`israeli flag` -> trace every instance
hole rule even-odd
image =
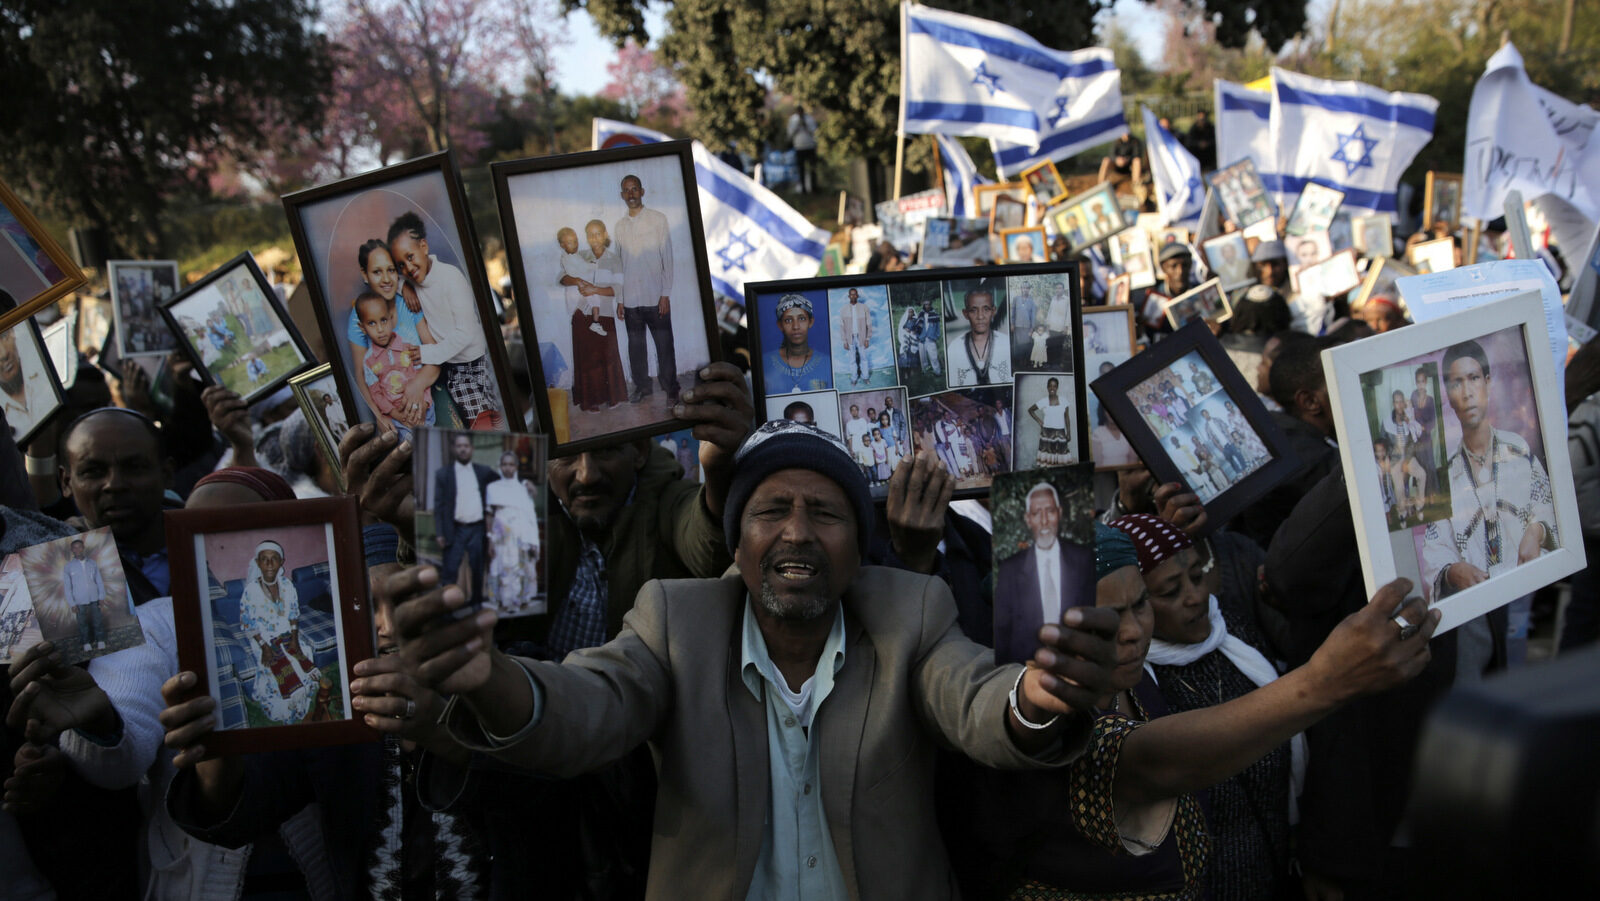
[[[744,302],[743,286],[746,282],[815,277],[820,265],[829,234],[813,225],[771,191],[714,156],[702,143],[695,141],[692,148],[705,243],[713,290],[718,294]]]
[[[1093,147],[1114,141],[1128,130],[1121,93],[1120,70],[1115,67],[1111,49],[1090,48],[1062,55],[1071,60],[1072,74],[1063,77],[1044,116],[1036,147],[997,137],[991,140],[998,173],[1004,178],[1045,160],[1061,160]]]
[[[908,3],[902,7],[902,132],[983,136],[1003,140],[1032,149],[1062,120],[1073,99],[1072,88],[1081,80],[1114,68],[1109,51],[1089,57],[1047,48],[1022,31],[992,21]]]
[[[1201,177],[1201,168],[1197,158],[1184,147],[1173,134],[1161,126],[1156,116],[1145,106],[1140,104],[1146,136],[1146,143],[1161,222],[1165,225],[1191,220],[1197,221],[1205,201],[1206,186]]]
[[[677,139],[658,131],[632,124],[609,119],[596,117],[592,121],[592,149],[597,150],[618,147],[671,141]]]
[[[1423,94],[1390,92],[1359,82],[1321,79],[1272,68],[1271,134],[1274,145],[1280,207],[1312,181],[1346,192],[1342,207],[1353,215],[1398,212],[1396,190],[1399,179],[1421,148],[1431,140],[1439,101]]]
[[[1253,90],[1236,83],[1218,79],[1214,81],[1215,132],[1218,166],[1227,166],[1246,158],[1251,159],[1268,190],[1277,191],[1276,156],[1270,128],[1272,97],[1270,92]]]
[[[991,180],[979,174],[967,151],[956,138],[937,134],[935,138],[938,148],[948,206],[954,218],[975,218],[977,209],[973,189],[976,184],[989,184]]]

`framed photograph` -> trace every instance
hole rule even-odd
[[[24,447],[64,404],[65,400],[56,365],[46,350],[38,325],[31,317],[0,332],[0,409],[18,447]]]
[[[1312,233],[1329,231],[1338,209],[1344,198],[1345,192],[1313,182],[1308,182],[1297,199],[1284,229],[1286,236],[1293,238]]]
[[[6,556],[0,564],[0,665],[8,665],[34,645],[44,640],[22,571],[21,557],[14,553]]]
[[[1395,299],[1404,309],[1405,305],[1395,281],[1399,278],[1419,274],[1416,270],[1393,258],[1379,258],[1372,260],[1363,279],[1361,290],[1351,308],[1358,309],[1374,294],[1383,294]]]
[[[178,350],[177,340],[158,310],[180,290],[179,265],[174,261],[120,261],[107,262],[107,276],[114,319],[114,331],[122,358],[144,355],[166,355]]]
[[[1021,176],[1028,190],[1042,208],[1047,208],[1065,198],[1067,193],[1066,187],[1054,163],[1048,159],[1022,171]]]
[[[865,224],[866,204],[864,199],[841,189],[839,196],[837,223],[840,227],[855,226]]]
[[[1352,221],[1352,231],[1353,245],[1363,256],[1371,258],[1388,258],[1394,255],[1394,246],[1391,218],[1386,213],[1358,217]]]
[[[1038,647],[1038,631],[1043,624],[1059,623],[1065,610],[1074,605],[1092,605],[1094,596],[1094,498],[1092,470],[1086,465],[1034,469],[996,476],[989,502],[993,517],[994,646],[996,663],[1027,662]]]
[[[1447,174],[1430,170],[1426,173],[1425,182],[1424,215],[1423,231],[1431,231],[1435,222],[1447,222],[1451,235],[1459,228],[1461,219],[1463,175],[1459,174]]]
[[[454,158],[447,150],[282,197],[313,308],[339,388],[340,401],[353,422],[375,422],[383,430],[422,426],[523,430],[524,422],[516,403],[504,346]]]
[[[547,355],[528,355],[540,421],[549,424],[550,454],[560,456],[611,443],[674,431],[687,426],[670,414],[684,388],[695,386],[698,370],[721,357],[690,142],[678,141],[497,163],[491,167],[521,323],[528,348],[549,344],[570,369],[570,376],[545,368]],[[741,259],[755,248],[735,246],[716,248],[725,260]]]
[[[1248,157],[1214,171],[1208,178],[1208,184],[1216,193],[1224,214],[1242,230],[1275,216],[1275,209],[1252,160]]]
[[[41,338],[45,351],[53,366],[63,391],[71,388],[74,384],[79,364],[79,353],[76,342],[77,313],[69,313],[50,325],[40,330]]]
[[[1232,317],[1231,303],[1220,287],[1220,279],[1213,278],[1162,304],[1162,311],[1173,328],[1178,329],[1193,321],[1202,320],[1221,322]]]
[[[919,260],[923,265],[934,267],[966,267],[989,264],[994,258],[994,250],[991,244],[987,219],[961,219],[936,217],[925,220]]]
[[[1298,469],[1299,460],[1255,393],[1203,321],[1195,321],[1093,381],[1091,388],[1159,482],[1181,481],[1199,496],[1207,514],[1206,532],[1218,528]]]
[[[65,664],[77,663],[144,643],[144,637],[110,527],[101,528],[28,547],[18,551],[23,578],[44,640],[52,641]]]
[[[842,247],[837,244],[829,244],[824,248],[822,260],[819,266],[818,274],[823,276],[843,274],[845,266]]]
[[[1407,262],[1420,273],[1441,272],[1455,268],[1455,242],[1452,236],[1438,239],[1420,242],[1410,247],[1407,253]]]
[[[216,702],[217,729],[202,740],[210,752],[226,754],[359,742],[377,738],[351,707],[353,665],[374,655],[372,616],[356,498],[346,496],[252,504],[245,524],[235,509],[173,510],[166,515],[179,665],[199,676],[192,697],[209,694]]]
[[[1309,266],[1327,259],[1334,254],[1330,234],[1326,231],[1307,232],[1299,237],[1289,237],[1284,241],[1291,266]]]
[[[1061,426],[1071,447],[1081,448],[1088,430],[1083,408],[1085,386],[1074,375],[1083,357],[1076,264],[1063,262],[949,270],[925,270],[747,284],[752,379],[757,405],[767,418],[806,421],[842,436],[865,467],[870,453],[874,496],[886,497],[888,485],[876,477],[880,448],[886,465],[920,449],[933,450],[955,479],[958,498],[984,494],[994,474],[1012,470],[1024,419],[1018,399],[1018,376],[1057,376]],[[1026,448],[1037,451],[1036,437]]]
[[[1111,258],[1114,265],[1120,267],[1123,273],[1130,276],[1130,288],[1135,289],[1149,288],[1157,282],[1157,276],[1149,233],[1142,229],[1134,228],[1123,231],[1110,239]]]
[[[1302,296],[1329,298],[1343,296],[1362,285],[1362,279],[1356,268],[1356,255],[1353,248],[1332,255],[1320,262],[1291,269],[1291,274],[1295,279],[1295,291]]]
[[[548,509],[545,435],[428,429],[418,431],[413,460],[416,501],[415,528],[418,561],[438,567],[441,584],[461,586],[471,607],[487,605],[504,618],[547,613],[546,525]],[[471,508],[463,519],[463,507]]]
[[[319,449],[342,487],[342,470],[339,458],[338,447],[349,427],[349,418],[340,399],[337,383],[331,364],[324,363],[291,378],[290,386],[305,417],[316,437]]]
[[[1009,195],[1014,197],[1022,194],[1027,190],[1025,184],[1021,182],[1007,182],[1003,183],[973,185],[973,196],[977,218],[990,218],[996,198]]]
[[[294,375],[316,365],[312,353],[249,252],[245,251],[158,307],[172,332],[181,337],[181,347],[206,385],[219,384],[240,395],[248,405],[273,393]]]
[[[1090,189],[1058,204],[1045,216],[1059,235],[1065,237],[1074,252],[1101,242],[1129,227],[1118,204],[1114,190],[1110,183],[1102,183]]]
[[[1035,263],[1048,261],[1048,243],[1043,226],[1027,226],[1027,227],[1002,230],[999,235],[1004,247],[1004,263]]]
[[[1138,345],[1132,308],[1128,306],[1085,307],[1083,315],[1085,362],[1084,370],[1089,383],[1126,362],[1137,352]],[[1092,390],[1086,395],[1089,425],[1089,458],[1095,465],[1095,471],[1102,472],[1133,468],[1142,465],[1119,425],[1109,415]]]
[[[1326,350],[1322,354],[1368,594],[1396,577],[1406,577],[1443,616],[1439,629],[1445,631],[1584,567],[1585,557],[1565,429],[1566,415],[1559,374],[1554,371],[1540,293],[1532,291],[1425,323]]]
[[[1127,305],[1131,307],[1132,275],[1125,273],[1111,276],[1108,291],[1108,304],[1115,306]]]
[[[1209,269],[1219,279],[1223,292],[1229,292],[1255,283],[1250,252],[1244,235],[1237,231],[1219,235],[1208,240],[1200,246]]]
[[[1257,242],[1276,240],[1280,238],[1277,228],[1277,221],[1275,216],[1262,219],[1251,225],[1241,229],[1241,234],[1248,239],[1252,239]],[[1255,245],[1251,245],[1253,250]]]
[[[1023,227],[1027,224],[1028,208],[1025,201],[1012,194],[1007,193],[994,196],[990,211],[990,233],[998,235],[1002,231]]]
[[[86,278],[63,248],[50,235],[16,195],[0,180],[0,329],[5,329],[31,316],[40,309],[68,294],[85,283]]]
[[[1171,226],[1162,228],[1155,234],[1161,248],[1169,244],[1175,243],[1187,245],[1191,243],[1192,234],[1189,229],[1180,227]]]

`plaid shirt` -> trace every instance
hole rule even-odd
[[[554,660],[560,660],[574,650],[601,645],[606,642],[606,615],[608,595],[604,560],[598,546],[585,537],[582,542],[578,564],[568,596],[552,623],[546,640],[547,647]]]

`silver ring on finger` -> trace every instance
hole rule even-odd
[[[404,712],[395,718],[404,721],[412,719],[416,712],[416,701],[412,698],[407,698]]]
[[[1393,621],[1400,627],[1399,632],[1399,640],[1403,642],[1410,639],[1420,631],[1420,624],[1415,624],[1411,622],[1403,616],[1396,616]]]

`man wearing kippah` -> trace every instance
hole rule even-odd
[[[1112,687],[1114,611],[1071,606],[1057,623],[1039,628],[1033,666],[995,666],[990,651],[961,636],[950,591],[938,578],[861,565],[873,520],[867,483],[837,437],[782,419],[758,428],[738,452],[724,509],[724,529],[738,569],[719,579],[648,583],[615,640],[574,654],[561,664],[511,658],[492,649],[493,612],[458,621],[440,616],[464,603],[458,588],[441,589],[432,570],[413,567],[388,580],[384,593],[400,599],[395,618],[407,671],[455,696],[441,720],[460,742],[504,764],[559,777],[583,772],[649,742],[661,774],[647,896],[742,898],[954,898],[953,878],[935,823],[931,788],[935,745],[946,743],[989,767],[1040,769],[1066,764],[1084,748],[1096,704]],[[445,787],[440,771],[425,790]]]

